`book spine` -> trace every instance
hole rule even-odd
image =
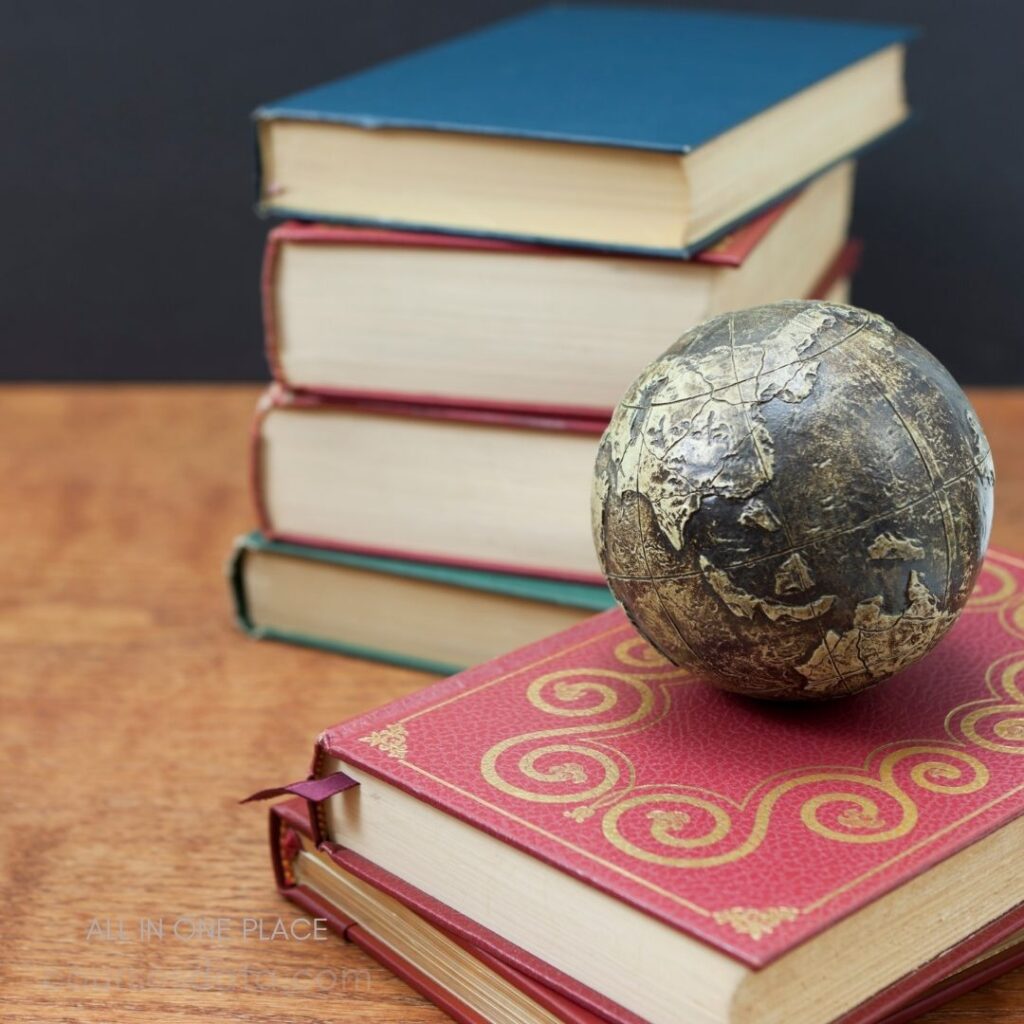
[[[322,801],[307,801],[308,817],[311,835],[315,845],[319,848],[324,843],[330,841],[325,809]],[[326,762],[331,755],[328,746],[326,735],[322,733],[316,740],[310,765],[309,776],[312,780],[326,777]]]
[[[266,213],[263,207],[263,190],[264,172],[260,120],[254,113],[251,120],[253,126],[252,143],[253,162],[252,169],[253,201],[253,207],[257,216],[264,217]]]
[[[260,531],[268,537],[273,537],[274,533],[265,499],[265,482],[263,468],[263,422],[277,403],[276,392],[278,385],[271,385],[261,396],[257,403],[250,428],[249,484],[252,501]]]
[[[244,575],[244,565],[249,549],[248,538],[245,534],[235,539],[225,570],[236,624],[240,630],[251,636],[259,637],[260,633],[255,627],[249,615]]]
[[[289,800],[270,807],[268,816],[270,853],[277,887],[282,890],[295,884],[294,874],[292,864],[299,847],[298,835],[309,833],[309,822],[307,806],[302,800]]]
[[[279,225],[268,233],[264,251],[261,272],[261,292],[265,356],[272,378],[285,387],[289,386],[279,355],[279,333],[276,300],[276,280],[281,248],[288,236]]]

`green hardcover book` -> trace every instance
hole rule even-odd
[[[513,575],[392,558],[369,556],[270,540],[257,531],[238,538],[227,569],[238,626],[255,638],[278,640],[447,675],[577,623],[614,605],[614,599],[604,586]]]

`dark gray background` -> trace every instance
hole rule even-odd
[[[329,0],[249,0],[242,4],[178,0],[173,4],[110,0],[94,3],[2,0],[0,38],[3,240],[0,249],[2,376],[12,379],[263,379],[258,293],[259,252],[267,225],[252,214],[252,141],[248,113],[257,104],[534,5],[514,0]],[[933,350],[964,383],[1024,383],[1020,325],[1024,323],[1021,239],[1024,222],[1024,59],[1024,5],[1018,0],[704,0],[703,7],[803,13],[911,22],[926,32],[912,49],[908,82],[918,121],[864,159],[858,183],[855,230],[867,240],[866,264],[856,284],[854,300],[889,317]]]

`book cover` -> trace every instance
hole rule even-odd
[[[255,119],[295,119],[332,122],[368,128],[411,128],[620,147],[685,154],[829,76],[889,46],[909,39],[914,33],[906,27],[855,22],[648,8],[574,5],[544,7],[352,75],[259,107]]]
[[[345,643],[318,636],[297,633],[268,626],[256,626],[249,614],[244,578],[244,562],[250,552],[262,552],[461,588],[473,591],[599,612],[614,607],[615,601],[606,586],[486,571],[435,563],[368,555],[274,540],[256,531],[237,538],[227,566],[227,573],[237,625],[252,637],[279,640],[337,653],[394,664],[442,675],[452,674],[462,667],[443,664],[394,649],[379,649],[360,644],[357,637]]]
[[[846,701],[797,708],[754,702],[718,691],[660,658],[616,610],[326,731],[319,740],[315,772],[331,757],[358,767],[757,969],[951,855],[1019,817],[1024,810],[1024,561],[991,552],[969,605],[948,636],[930,655],[886,684]]]
[[[383,870],[350,851],[333,844],[322,844],[320,850],[339,866],[410,909],[568,1024],[598,1024],[604,1020],[616,1024],[642,1024],[634,1015]],[[841,1019],[841,1024],[902,1024],[1024,963],[1024,906],[987,926],[918,971],[882,991]],[[280,892],[307,913],[325,918],[339,936],[358,945],[458,1021],[475,1019],[469,1010],[442,987],[428,979],[409,961],[369,934],[360,923],[341,914],[335,905],[296,880],[293,860],[313,834],[306,801],[291,798],[270,808],[270,847],[275,876]]]
[[[913,30],[898,26],[753,15],[597,6],[546,7],[262,106],[253,113],[261,140],[267,126],[289,122],[353,127],[394,137],[415,132],[544,143],[643,153],[649,160],[689,154],[786,102],[796,101],[822,82],[833,83],[914,36]],[[513,237],[686,259],[840,161],[864,151],[906,120],[905,109],[827,147],[748,196],[748,202],[676,241],[664,236],[586,234],[567,226],[547,228],[518,219],[500,224],[487,216],[461,220],[413,207],[334,209],[317,199],[287,198],[285,182],[272,180],[274,159],[267,150],[267,181],[261,164],[257,169],[257,207],[260,212],[444,232],[460,230],[486,237]]]

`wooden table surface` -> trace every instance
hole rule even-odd
[[[0,763],[3,771],[0,1005],[8,1021],[122,1022],[128,1020],[286,1022],[328,1021],[437,1022],[447,1019],[353,946],[271,936],[279,917],[286,927],[300,916],[275,893],[266,852],[265,806],[238,806],[237,799],[261,787],[303,776],[314,737],[322,727],[424,685],[426,675],[244,638],[232,626],[222,568],[232,537],[253,525],[246,485],[248,419],[258,391],[252,386],[0,387],[3,439],[0,449]],[[994,450],[998,477],[994,543],[1024,551],[1024,392],[986,391],[972,394]],[[1024,970],[1018,970],[922,1019],[930,1024],[1024,1022]]]

